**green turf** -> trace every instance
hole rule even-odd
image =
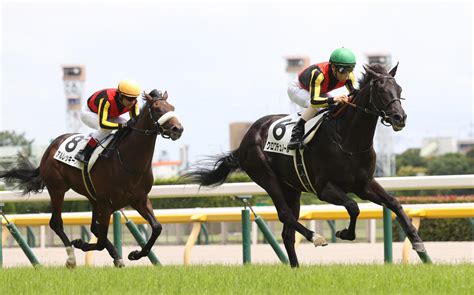
[[[454,265],[418,265],[314,265],[293,269],[283,265],[266,265],[224,266],[220,265],[202,266],[129,267],[122,269],[93,267],[95,268],[82,267],[72,270],[56,267],[0,269],[0,294],[138,294],[300,294],[449,294],[474,294],[474,266],[470,264]]]

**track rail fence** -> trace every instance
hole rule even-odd
[[[204,188],[194,184],[154,186],[149,194],[150,198],[214,197],[220,197],[258,195],[266,195],[265,191],[254,183],[233,183],[214,188]],[[445,189],[459,189],[474,188],[474,175],[451,175],[447,176],[388,177],[376,179],[387,191]],[[197,208],[189,209],[154,210],[161,223],[190,223],[242,221],[242,213],[239,208]],[[404,205],[404,209],[413,220],[415,226],[418,227],[421,218],[474,218],[474,203],[458,203],[456,204],[438,204]],[[348,215],[344,208],[331,205],[317,205],[312,206],[302,206],[300,220],[324,220],[349,219]],[[0,195],[0,203],[19,202],[50,202],[48,191],[29,197],[22,197],[18,191],[2,191]],[[51,214],[17,214],[15,215],[6,215],[11,222],[20,225],[47,225]],[[361,210],[359,219],[383,219],[385,223],[390,222],[394,218],[394,214],[384,216],[384,211],[381,207],[374,204],[360,204]],[[64,224],[74,224],[79,225],[90,224],[90,212],[63,214]],[[392,262],[391,243],[391,226],[384,226],[384,256],[386,262]],[[255,210],[258,215],[267,220],[278,220],[275,208],[270,206],[268,207],[256,207]],[[195,239],[187,242],[187,252],[189,257],[190,249],[196,241],[201,226],[194,226],[190,238]],[[69,190],[64,197],[66,201],[86,200],[83,196]],[[126,212],[128,219],[139,223],[144,223],[143,219],[134,212]],[[405,241],[403,260],[407,262],[410,246],[409,241]],[[116,222],[126,223],[125,218],[115,218]],[[418,253],[423,261],[429,262],[429,257],[423,257]],[[0,267],[2,262],[1,243],[0,245]]]

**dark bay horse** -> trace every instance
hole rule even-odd
[[[325,121],[312,141],[308,143],[304,158],[309,179],[319,198],[324,201],[345,207],[350,215],[349,227],[336,232],[337,237],[346,240],[355,240],[356,220],[360,212],[357,203],[346,194],[353,193],[361,198],[386,207],[395,212],[404,231],[412,243],[414,250],[424,252],[424,245],[415,228],[397,200],[386,192],[374,179],[376,157],[373,147],[373,139],[378,119],[382,117],[382,122],[392,127],[394,131],[401,131],[405,125],[406,115],[400,103],[401,88],[394,79],[398,64],[388,74],[383,65],[376,64],[365,67],[366,72],[359,82],[360,90],[351,103],[353,108],[346,106],[339,116],[331,118]],[[294,246],[296,230],[316,246],[323,246],[327,244],[323,237],[313,232],[298,222],[300,210],[300,193],[305,190],[296,175],[292,157],[285,155],[263,151],[270,124],[286,115],[270,115],[261,118],[252,125],[244,136],[238,149],[219,157],[211,163],[212,167],[200,166],[194,168],[186,175],[204,186],[221,185],[232,171],[240,169],[246,172],[254,182],[261,186],[271,197],[278,213],[279,219],[283,224],[282,238],[292,267],[299,266]]]
[[[4,178],[10,181],[19,181],[19,188],[23,189],[24,194],[31,192],[38,192],[47,187],[51,200],[52,214],[50,222],[50,226],[61,239],[65,246],[68,254],[66,266],[75,268],[76,262],[72,246],[86,251],[107,249],[114,261],[115,265],[119,267],[124,266],[123,261],[114,245],[108,240],[107,235],[110,218],[113,212],[130,205],[150,224],[152,231],[150,238],[144,247],[140,250],[132,251],[128,257],[132,261],[148,255],[163,228],[154,215],[152,205],[148,195],[153,183],[152,160],[157,135],[174,140],[181,138],[183,128],[174,112],[174,107],[167,102],[168,94],[154,90],[148,94],[144,93],[144,99],[145,103],[136,121],[132,126],[120,131],[124,133],[113,154],[107,158],[99,157],[91,172],[91,176],[96,192],[96,199],[91,198],[87,193],[80,170],[58,161],[53,158],[60,145],[70,134],[61,135],[52,142],[45,152],[38,168],[33,167],[27,160],[20,158],[17,168],[0,173],[0,178]],[[87,197],[92,205],[92,216],[91,231],[98,238],[97,243],[91,244],[79,239],[71,242],[64,232],[61,212],[65,194],[70,188]]]

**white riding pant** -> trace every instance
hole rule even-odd
[[[319,108],[314,108],[316,107],[311,106],[310,101],[311,99],[309,91],[302,88],[300,83],[298,77],[289,83],[287,92],[290,99],[292,101],[296,104],[305,109],[302,113],[300,117],[307,121],[314,117],[317,112],[318,112]]]
[[[97,130],[89,135],[98,141],[100,141],[112,132],[115,130],[111,129],[105,129],[100,127],[98,114],[91,111],[87,105],[81,109],[81,114],[80,118],[83,123],[90,128]],[[109,118],[109,121],[117,123],[124,123],[128,120],[120,117],[114,118]]]

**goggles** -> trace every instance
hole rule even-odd
[[[336,69],[338,73],[343,74],[347,74],[353,71],[354,67],[355,66],[336,66]]]
[[[138,98],[136,97],[132,97],[124,95],[122,95],[124,99],[130,102],[132,102],[136,100]]]

